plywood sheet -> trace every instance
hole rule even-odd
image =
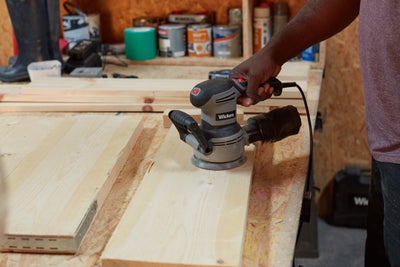
[[[10,115],[2,114],[0,118],[0,141],[1,161],[7,187],[7,212],[5,238],[1,243],[1,249],[15,251],[62,253],[72,253],[77,250],[82,239],[98,210],[102,205],[113,183],[126,161],[128,155],[141,131],[141,115],[128,116],[85,114],[69,115]]]
[[[212,171],[200,169],[192,165],[190,161],[192,149],[181,141],[175,128],[171,128],[155,157],[154,163],[145,176],[103,253],[101,259],[102,267],[117,266],[241,266],[242,252],[245,234],[248,200],[251,181],[254,154],[253,147],[248,147],[247,154],[248,159],[245,165],[235,169],[224,171]]]

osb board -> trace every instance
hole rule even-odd
[[[371,157],[368,147],[364,114],[364,99],[358,47],[358,19],[342,32],[327,41],[325,75],[321,87],[321,92],[319,106],[323,122],[323,129],[315,131],[314,140],[314,173],[315,183],[324,193],[327,186],[334,176],[336,172],[343,168],[346,164],[355,164],[369,168]],[[330,211],[329,202],[330,195],[324,195],[319,202],[319,213],[324,216]]]
[[[101,34],[103,43],[114,43],[123,42],[123,29],[131,27],[133,18],[145,16],[165,16],[170,12],[174,10],[185,10],[195,12],[209,10],[214,11],[216,15],[217,24],[225,24],[228,20],[228,11],[229,7],[242,7],[242,0],[232,0],[220,2],[207,0],[194,3],[188,0],[180,1],[165,1],[161,3],[153,0],[144,2],[139,0],[133,1],[120,1],[111,3],[110,1],[96,1],[96,2],[84,0],[74,0],[69,1],[77,5],[80,9],[86,13],[99,13],[101,16]],[[0,27],[3,38],[0,39],[0,65],[7,65],[9,57],[13,55],[12,44],[12,28],[5,1],[0,2]],[[305,1],[303,0],[289,0],[288,3],[290,10],[290,18],[296,13]],[[67,13],[61,5],[66,1],[60,0],[60,15],[63,16]],[[249,0],[250,5],[254,0]],[[256,5],[260,1],[254,1]]]
[[[191,162],[190,158],[193,152],[191,147],[181,141],[175,128],[171,128],[156,155],[153,164],[146,174],[114,233],[102,254],[102,266],[189,266],[241,266],[249,192],[252,175],[254,153],[252,145],[246,151],[247,160],[244,165],[230,170],[218,171],[205,170],[195,167]]]
[[[16,115],[4,114],[0,116],[1,126],[0,130],[1,136],[0,141],[2,164],[2,169],[5,179],[7,191],[7,212],[5,236],[1,243],[1,250],[10,251],[23,251],[41,253],[74,253],[78,248],[81,241],[98,210],[102,205],[108,193],[125,162],[142,129],[141,121],[142,115],[128,116],[84,114],[67,116],[63,115],[56,116],[36,115]]]
[[[218,23],[227,23],[227,13],[229,7],[241,7],[241,0],[231,0],[219,2],[211,1],[198,1],[194,2],[189,0],[171,1],[164,1],[162,2],[153,0],[145,1],[136,0],[132,1],[120,1],[111,3],[110,1],[100,1],[96,2],[83,0],[70,1],[76,4],[86,13],[101,13],[101,31],[103,43],[110,43],[123,42],[123,29],[134,26],[132,22],[134,18],[150,16],[153,17],[166,17],[170,12],[178,10],[185,10],[195,12],[213,11],[215,12]]]
[[[189,0],[173,1],[167,1],[161,2],[152,0],[144,2],[139,0],[131,1],[121,1],[113,3],[106,1],[102,1],[95,3],[85,0],[75,0],[74,2],[86,12],[91,13],[100,13],[102,17],[101,20],[101,31],[105,33],[103,39],[106,43],[123,42],[123,30],[128,27],[132,27],[132,19],[134,18],[146,16],[159,16],[164,17],[174,10],[185,10],[193,12],[210,11],[214,11],[216,15],[216,24],[226,24],[228,21],[228,9],[231,7],[242,7],[242,0],[214,1],[198,1],[194,2]],[[299,8],[304,2],[304,0],[290,0],[288,3],[291,10],[290,15],[295,14]]]
[[[0,1],[0,30],[1,34],[0,43],[0,66],[3,65],[7,65],[8,63],[9,57],[13,55],[12,29],[11,22],[10,18],[9,17],[8,10],[6,5],[6,1]]]
[[[243,260],[243,266],[269,266],[273,267],[292,266],[292,261],[294,254],[300,212],[302,201],[303,192],[306,180],[307,166],[309,158],[309,139],[307,124],[305,117],[302,117],[302,126],[298,135],[292,136],[273,144],[267,143],[257,147],[256,158],[253,171],[254,173],[250,195],[246,240],[244,249]]]

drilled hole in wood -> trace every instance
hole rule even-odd
[[[142,106],[142,111],[145,112],[152,112],[153,111],[153,107],[150,105],[146,105]]]
[[[143,101],[145,102],[143,103],[149,104],[154,102],[154,98],[150,97],[144,97]]]

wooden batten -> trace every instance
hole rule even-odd
[[[194,108],[189,99],[190,90],[202,80],[184,79],[111,79],[89,78],[49,78],[16,87],[4,85],[0,86],[0,112],[32,111],[65,112],[77,111],[116,112],[124,111],[129,112],[163,112],[171,108],[188,109]],[[297,88],[285,88],[280,96],[263,101],[251,107],[243,108],[244,113],[255,113],[268,111],[272,107],[291,105],[302,108],[304,104]],[[297,77],[298,83],[302,88],[306,88],[306,81]],[[301,66],[300,70],[305,69]]]

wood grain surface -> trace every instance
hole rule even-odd
[[[114,79],[92,78],[72,78],[63,77],[59,78],[47,78],[20,86],[0,84],[0,111],[6,112],[27,111],[97,111],[109,112],[130,111],[159,112],[174,108],[189,109],[193,107],[189,99],[191,89],[205,80],[189,79]],[[244,109],[245,112],[250,113],[267,111],[270,107],[287,105],[291,104],[297,107],[303,107],[303,102],[297,88],[285,88],[279,97],[273,97],[256,105]],[[301,79],[297,81],[306,92],[306,81]],[[299,69],[307,69],[308,65]]]
[[[127,116],[84,114],[71,116],[15,115],[4,115],[0,116],[0,141],[2,165],[7,185],[7,214],[5,234],[5,239],[0,249],[8,251],[17,251],[57,253],[74,253],[78,248],[81,240],[98,209],[101,207],[108,193],[126,160],[128,155],[141,131],[141,115]]]
[[[306,126],[306,118],[302,116],[303,126],[299,134],[274,144],[265,144],[256,148],[254,173],[251,186],[247,220],[246,234],[242,261],[244,267],[273,266],[281,267],[291,266],[294,253],[294,249],[306,173],[306,168],[310,151],[308,131]],[[61,266],[66,267],[85,266],[89,267],[100,266],[100,258],[107,244],[148,169],[154,161],[154,156],[167,133],[167,129],[163,128],[163,114],[151,113],[143,113],[143,129],[123,168],[93,223],[84,237],[78,251],[73,255],[44,255],[24,253],[0,253],[0,266],[14,267],[37,266]],[[105,68],[110,73],[115,71],[128,74],[136,71],[140,72],[143,78],[152,78],[163,73],[162,77],[185,77],[193,79],[202,79],[213,67],[201,67],[182,68],[178,66],[166,68],[162,66],[141,66],[131,65],[127,68],[109,65]],[[302,76],[295,72],[283,72],[284,77],[291,77],[307,83],[307,98],[313,126],[317,110],[323,70],[320,66],[315,67],[311,63],[311,68]],[[70,117],[69,113],[61,113]]]
[[[213,171],[197,168],[189,161],[193,152],[191,147],[181,141],[175,128],[171,128],[154,158],[154,162],[147,172],[119,224],[106,247],[101,260],[103,267],[122,266],[241,266],[250,185],[251,181],[254,155],[252,145],[248,149],[246,155],[249,160],[242,166],[231,170],[219,171]]]

